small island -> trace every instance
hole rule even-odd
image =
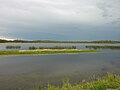
[[[37,49],[35,50],[12,50],[4,51],[0,51],[0,55],[36,55],[49,54],[69,54],[72,53],[70,54],[74,53],[72,54],[77,53],[88,53],[97,52],[101,52],[97,50],[90,50],[76,49]]]

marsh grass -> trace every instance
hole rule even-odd
[[[6,49],[20,49],[22,47],[20,46],[6,46]]]
[[[76,46],[60,46],[48,47],[39,47],[31,46],[30,45],[29,50],[42,49],[76,49]]]
[[[108,75],[102,78],[99,78],[95,81],[88,82],[82,83],[81,82],[75,85],[70,84],[68,80],[63,82],[63,83],[62,87],[51,85],[49,83],[47,87],[40,88],[42,87],[40,86],[39,86],[34,90],[120,90],[120,76],[112,75],[113,74],[108,74]]]
[[[38,49],[36,50],[16,50],[12,51],[14,50],[10,51],[0,51],[0,55],[15,55],[28,54],[58,54],[71,53],[81,53],[94,52],[100,52],[97,50],[88,50],[74,49]]]
[[[120,49],[120,46],[108,46],[104,45],[106,46],[86,46],[86,48],[93,49],[116,49],[116,50]]]

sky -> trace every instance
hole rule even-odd
[[[0,38],[22,39],[32,40],[39,39],[60,40],[120,40],[120,0],[0,0]]]

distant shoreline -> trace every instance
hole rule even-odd
[[[48,40],[6,40],[0,39],[0,43],[79,43],[83,44],[81,43],[86,44],[93,44],[91,43],[96,44],[120,44],[120,41],[104,40],[92,41],[62,41]]]

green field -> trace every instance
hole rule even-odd
[[[30,54],[34,54],[32,55],[37,54],[39,55],[40,54],[59,54],[72,53],[82,53],[95,52],[100,52],[97,50],[89,50],[75,49],[38,49],[36,50],[16,50],[4,51],[0,51],[0,55],[19,55]]]

